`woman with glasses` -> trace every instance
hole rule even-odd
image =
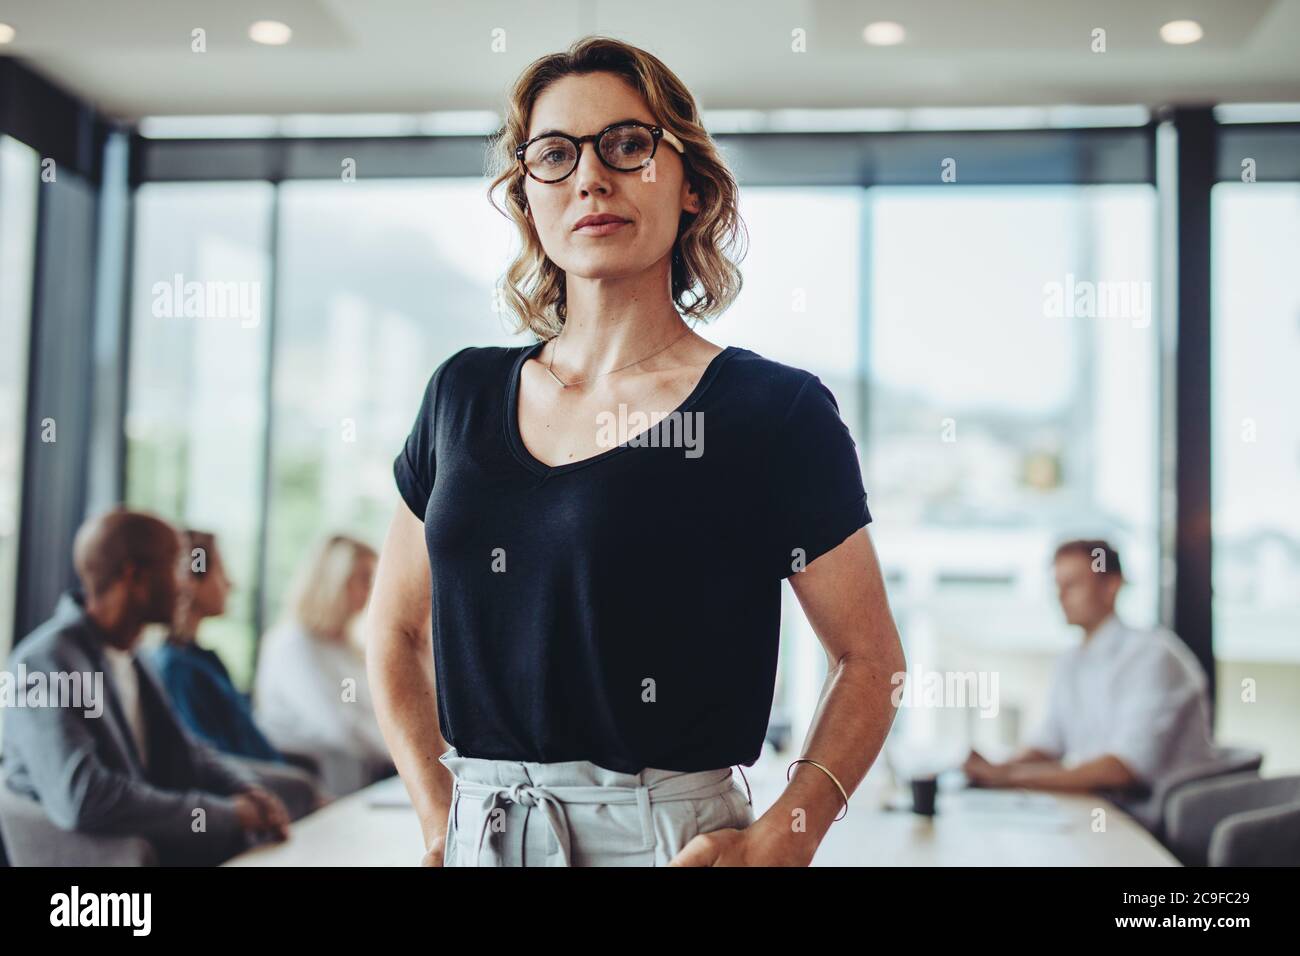
[[[692,327],[728,308],[740,289],[738,189],[681,81],[658,58],[625,43],[596,36],[531,64],[516,82],[493,153],[498,170],[489,193],[518,228],[523,246],[505,273],[503,299],[535,341],[515,348],[471,347],[447,357],[432,374],[394,472],[401,498],[380,558],[370,620],[368,665],[381,727],[422,822],[426,865],[806,865],[878,752],[893,718],[891,677],[906,669],[869,536],[869,516],[855,446],[831,393],[816,376],[735,346],[719,347]],[[784,579],[788,578],[828,656],[829,673],[816,717],[779,798],[759,817],[731,771],[760,757],[772,703]]]

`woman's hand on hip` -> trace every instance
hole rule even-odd
[[[691,839],[670,862],[668,866],[807,866],[810,860],[799,844],[770,838],[769,834],[752,824],[746,829],[724,828],[700,834]]]

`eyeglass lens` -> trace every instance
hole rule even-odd
[[[654,137],[647,128],[634,126],[622,126],[606,130],[596,144],[601,158],[608,166],[621,171],[633,171],[646,165],[655,151]],[[524,161],[530,173],[540,180],[556,180],[568,175],[577,163],[578,151],[573,142],[562,137],[554,136],[541,139],[531,144],[525,152]]]

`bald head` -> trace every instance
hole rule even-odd
[[[117,508],[87,520],[79,529],[74,539],[73,556],[74,566],[87,594],[99,596],[119,578],[126,564],[151,565],[167,561],[173,562],[179,551],[179,539],[169,524],[147,513]]]
[[[150,514],[118,507],[87,520],[78,531],[74,540],[73,555],[74,566],[89,599],[104,599],[112,595],[112,603],[128,617],[145,622],[170,622],[176,599],[176,570],[180,552],[180,537],[168,523]]]

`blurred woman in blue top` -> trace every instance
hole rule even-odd
[[[213,534],[190,529],[183,532],[184,544],[181,594],[173,627],[164,644],[154,652],[152,661],[180,719],[197,736],[226,754],[261,760],[285,763],[285,758],[255,725],[248,697],[235,686],[218,654],[197,644],[197,632],[203,619],[223,615],[231,586]]]

